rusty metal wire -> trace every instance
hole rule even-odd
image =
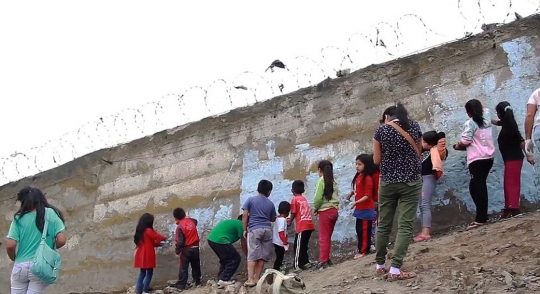
[[[516,20],[516,4],[527,6],[528,11],[519,13],[524,16],[540,12],[540,0],[481,0],[471,1],[457,0],[456,4],[463,23],[451,25],[456,26],[463,25],[458,35],[450,35],[433,30],[420,16],[413,14],[406,14],[393,22],[380,22],[376,26],[351,35],[347,41],[346,47],[328,46],[321,49],[319,58],[300,56],[284,62],[287,69],[278,68],[265,72],[243,72],[230,82],[223,79],[219,79],[204,87],[197,86],[189,88],[180,94],[167,94],[157,101],[148,103],[137,109],[127,109],[113,116],[102,117],[56,139],[50,140],[41,146],[22,151],[0,158],[0,185],[42,172],[68,162],[99,149],[113,147],[163,130],[172,128],[210,116],[218,115],[239,107],[243,107],[272,98],[278,94],[291,92],[298,89],[315,85],[327,77],[335,77],[348,70],[357,70],[375,63],[382,62],[419,51],[429,47],[462,38],[478,30],[487,22],[507,23]],[[437,39],[437,43],[429,44],[429,39]],[[494,17],[493,10],[498,10]]]

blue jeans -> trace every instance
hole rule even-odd
[[[153,274],[153,269],[140,269],[140,273],[137,281],[136,288],[136,292],[139,293],[144,292],[148,292],[152,278]]]

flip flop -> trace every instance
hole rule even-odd
[[[466,229],[467,230],[471,230],[476,229],[482,226],[486,225],[486,223],[482,223],[474,222],[470,224],[469,224]]]
[[[388,273],[387,269],[383,268],[379,268],[381,269],[376,269],[375,274],[378,275],[386,275]]]
[[[256,286],[258,284],[254,283],[249,283],[247,280],[244,284],[245,287],[251,288]]]
[[[401,271],[401,273],[396,275],[388,273],[387,276],[387,280],[391,281],[398,280],[405,280],[415,278],[417,277],[417,274],[413,272],[405,272]]]
[[[424,236],[419,234],[419,235],[416,236],[413,240],[415,243],[427,241],[431,239],[431,236]]]
[[[355,260],[362,258],[366,256],[366,254],[360,253],[356,254],[353,258]]]

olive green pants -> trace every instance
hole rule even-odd
[[[398,225],[397,234],[391,266],[397,268],[401,268],[410,243],[413,235],[413,225],[416,218],[416,214],[419,200],[421,198],[422,184],[421,179],[413,182],[397,183],[390,183],[380,182],[378,206],[379,210],[378,221],[378,225],[376,237],[376,262],[379,266],[385,264],[387,252],[387,248],[396,212],[398,213]]]

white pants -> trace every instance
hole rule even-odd
[[[11,282],[11,294],[38,294],[45,293],[45,290],[48,285],[32,274],[31,269],[30,271],[31,262],[23,262],[14,264],[12,271],[10,280]]]

